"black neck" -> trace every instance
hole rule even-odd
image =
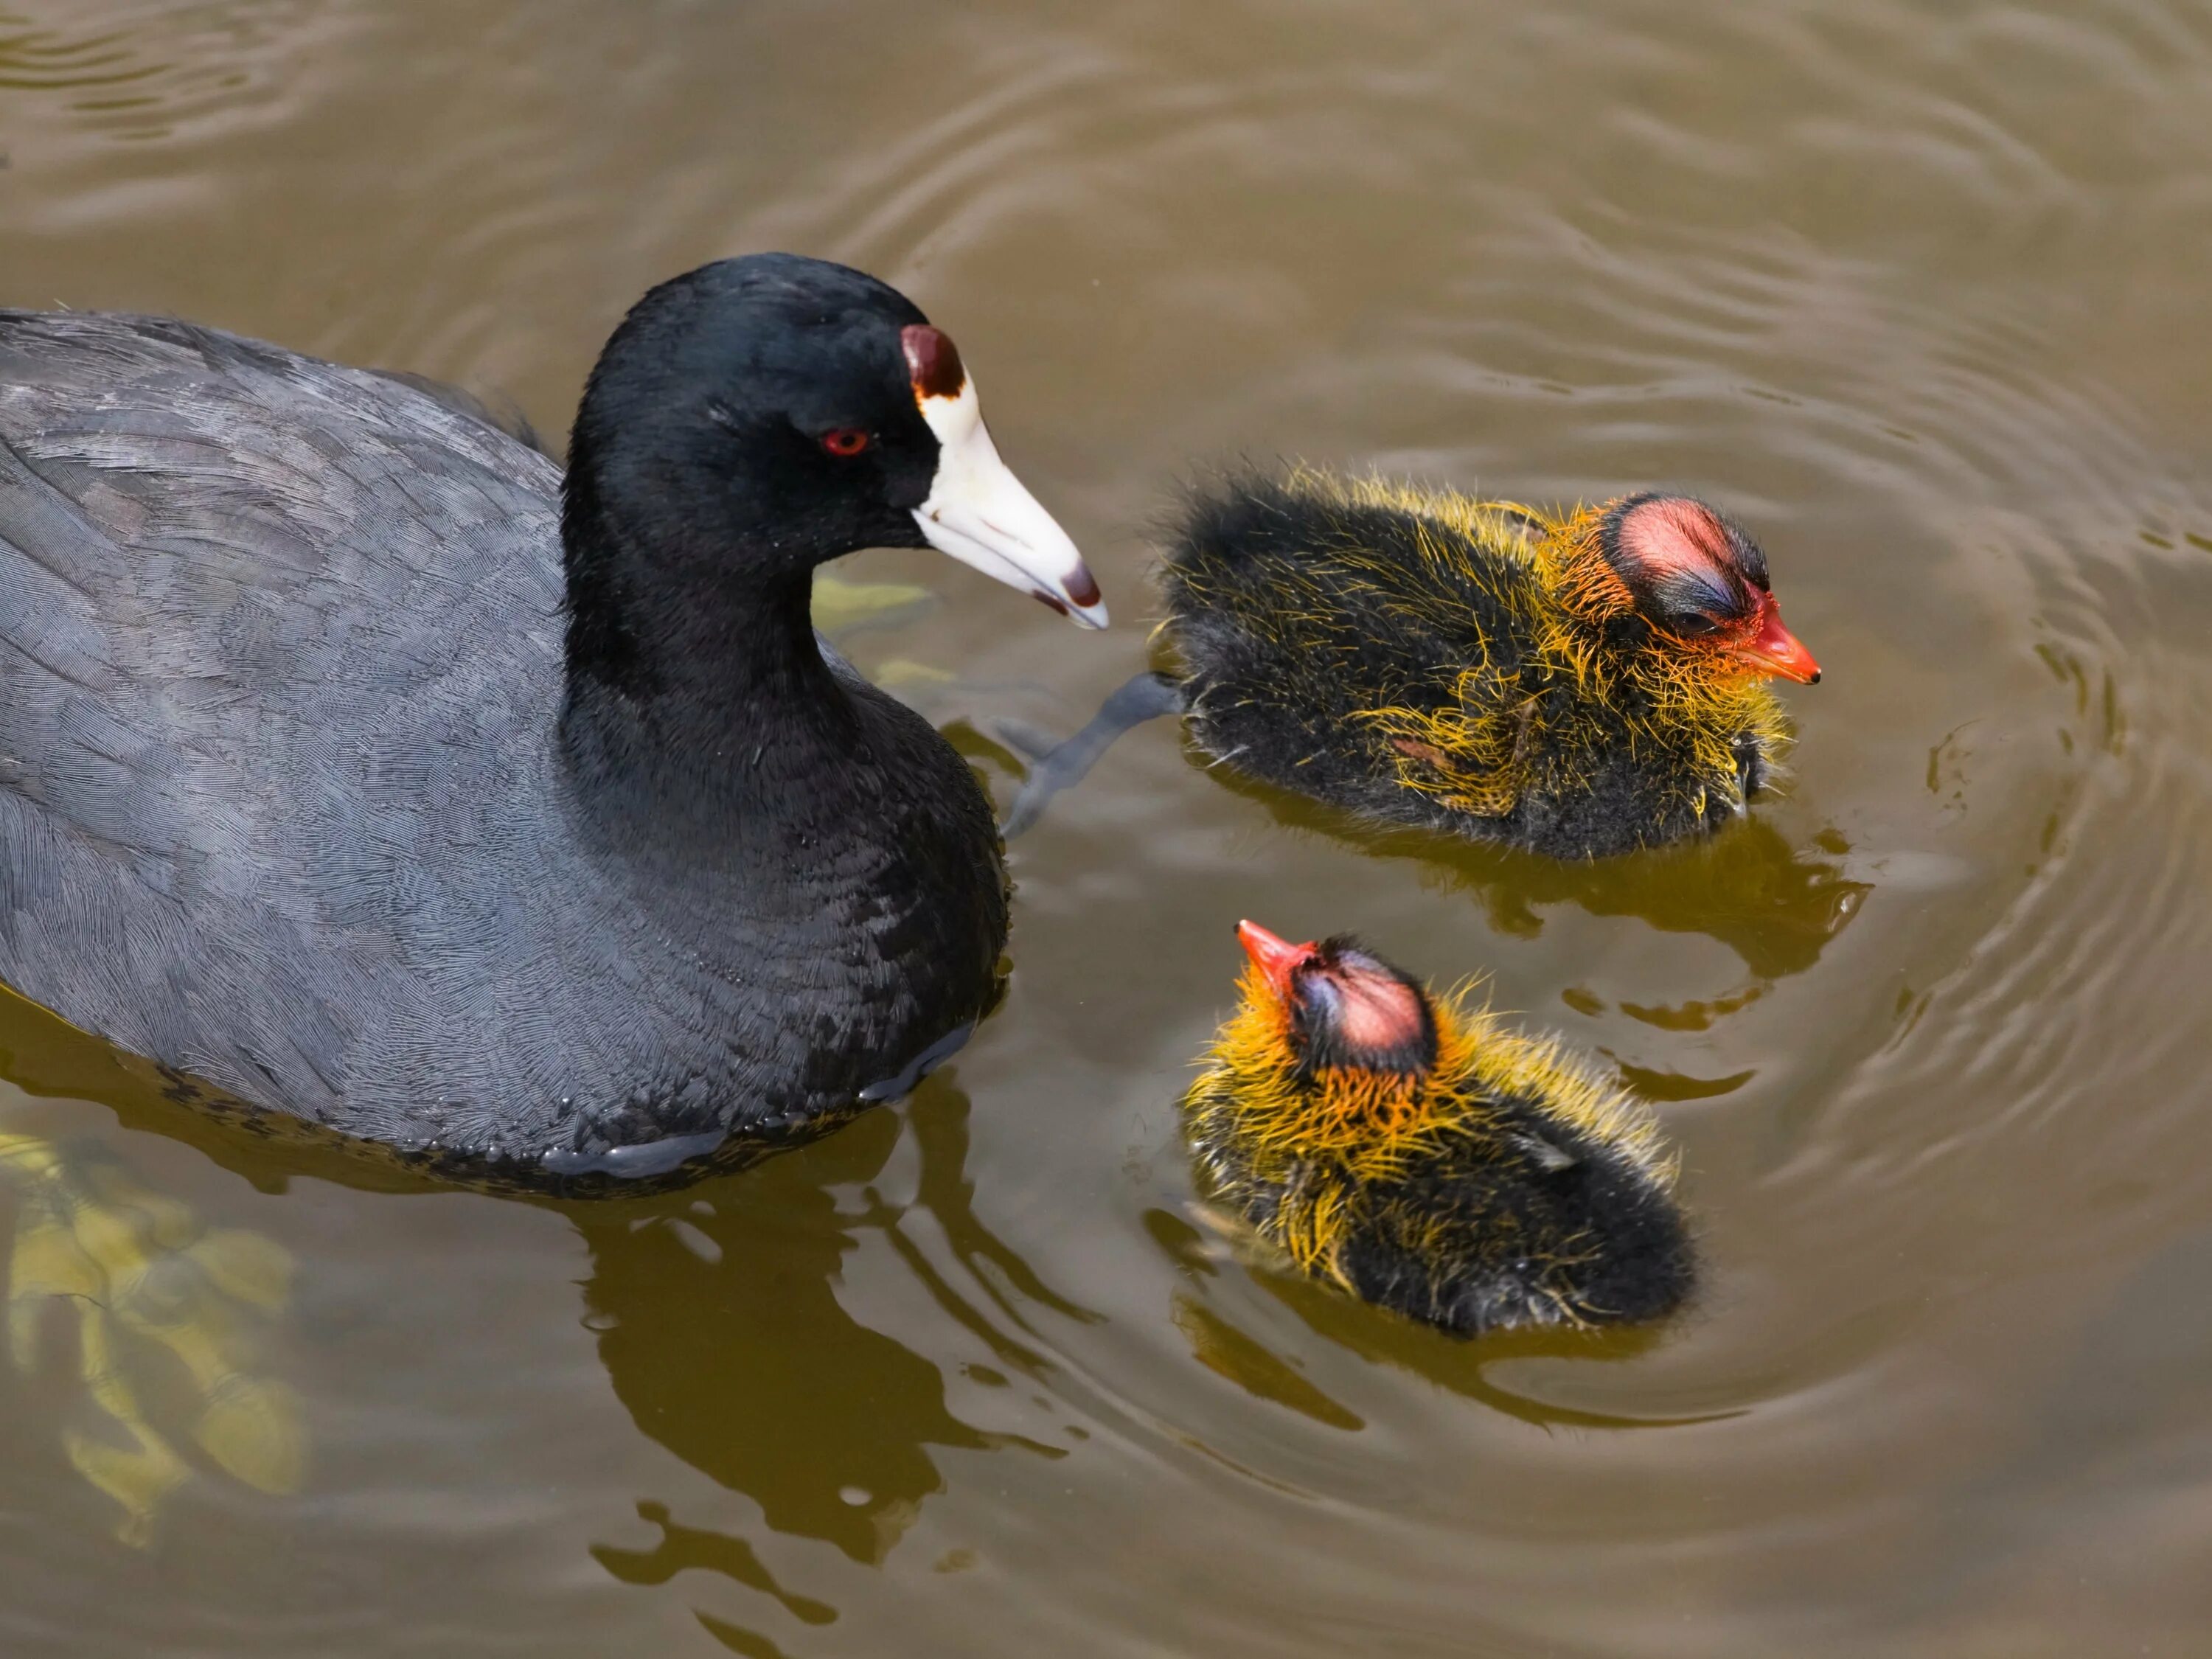
[[[644,535],[606,510],[584,472],[572,466],[562,525],[567,582],[566,696],[561,730],[567,761],[591,793],[641,817],[703,824],[771,806],[795,779],[850,750],[855,717],[848,696],[823,662],[811,625],[811,565],[735,526],[704,533],[664,525]]]

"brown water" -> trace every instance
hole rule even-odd
[[[2212,255],[2212,9],[2185,0],[1771,0],[1764,4],[1024,3],[0,0],[0,302],[167,310],[324,354],[503,388],[556,432],[605,331],[648,283],[716,254],[781,246],[852,261],[901,284],[963,343],[1010,459],[1091,555],[1121,623],[1093,637],[927,554],[865,556],[860,574],[931,584],[941,602],[849,647],[939,716],[1006,797],[1018,775],[993,720],[1069,728],[1145,658],[1146,522],[1193,465],[1247,453],[1340,460],[1548,499],[1676,482],[1730,503],[1766,542],[1789,617],[1829,672],[1787,698],[1802,728],[1790,793],[1709,849],[1580,871],[1412,842],[1355,843],[1308,811],[1200,772],[1164,724],[1137,732],[1021,844],[1012,995],[950,1073],[814,1149],[665,1200],[589,1210],[362,1189],[193,1126],[30,1014],[9,1015],[0,1127],[114,1157],[207,1227],[264,1234],[295,1258],[290,1308],[239,1339],[302,1402],[310,1463],[297,1496],[269,1496],[199,1465],[135,1547],[64,1446],[100,1428],[66,1337],[24,1376],[0,1366],[0,1650],[13,1655],[1557,1656],[2195,1655],[2212,1650],[2212,1192],[2203,977],[2212,945],[2212,380],[2203,328]],[[1238,963],[1229,926],[1247,913],[1291,934],[1349,927],[1425,973],[1492,972],[1498,1001],[1600,1052],[1666,1115],[1711,1269],[1696,1311],[1652,1340],[1449,1343],[1216,1255],[1194,1231],[1172,1106]],[[142,1386],[184,1447],[191,1390],[154,1358]]]

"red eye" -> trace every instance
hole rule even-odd
[[[830,454],[842,458],[856,457],[867,449],[871,441],[870,434],[864,430],[857,428],[834,428],[822,434],[819,441],[823,448]]]

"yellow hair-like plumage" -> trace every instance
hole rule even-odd
[[[1505,1103],[1610,1150],[1663,1191],[1673,1187],[1676,1165],[1650,1113],[1564,1052],[1558,1041],[1510,1030],[1463,986],[1429,1000],[1437,1032],[1437,1060],[1420,1074],[1334,1067],[1312,1075],[1300,1071],[1284,1001],[1260,971],[1247,969],[1239,1008],[1221,1025],[1185,1105],[1185,1122],[1217,1197],[1241,1209],[1260,1190],[1271,1194],[1271,1219],[1262,1231],[1304,1269],[1345,1282],[1335,1254],[1348,1229],[1362,1224],[1373,1188],[1403,1180],[1439,1158],[1523,1157],[1508,1146]]]
[[[1604,505],[1559,514],[1376,477],[1346,478],[1300,467],[1283,480],[1285,489],[1316,507],[1384,510],[1413,521],[1414,556],[1425,568],[1407,570],[1401,550],[1368,547],[1351,525],[1326,543],[1333,590],[1278,587],[1266,628],[1322,637],[1346,585],[1413,629],[1468,641],[1468,656],[1376,689],[1376,700],[1351,714],[1378,747],[1377,762],[1405,787],[1456,812],[1503,817],[1532,791],[1559,799],[1588,790],[1607,751],[1596,732],[1625,728],[1630,754],[1680,781],[1652,810],[1655,826],[1680,804],[1702,813],[1713,790],[1740,809],[1735,746],[1747,736],[1772,756],[1788,742],[1782,707],[1759,678],[1693,642],[1627,652],[1601,647],[1601,629],[1633,601],[1598,549]],[[1492,659],[1486,640],[1471,631],[1454,587],[1472,579],[1506,615],[1533,654],[1507,672]],[[1207,592],[1202,571],[1184,575],[1194,593]],[[1572,689],[1566,699],[1547,694],[1553,686]]]

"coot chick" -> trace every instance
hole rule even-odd
[[[1190,501],[1164,561],[1164,635],[1177,667],[1131,681],[1081,734],[1041,760],[1008,817],[1010,836],[1035,819],[1050,794],[1079,779],[1121,729],[1158,713],[1182,712],[1195,746],[1227,769],[1384,823],[1409,825],[1583,860],[1659,845],[1720,827],[1771,782],[1786,741],[1785,720],[1765,676],[1817,682],[1819,666],[1779,618],[1763,553],[1745,531],[1712,507],[1688,497],[1644,493],[1562,515],[1452,494],[1299,471],[1279,478],[1245,476],[1198,492]]]
[[[1671,1194],[1676,1170],[1650,1113],[1563,1054],[1556,1042],[1511,1033],[1460,994],[1438,996],[1347,937],[1294,945],[1247,921],[1237,930],[1250,959],[1239,1009],[1220,1029],[1184,1109],[1185,1127],[1211,1195],[1306,1272],[1370,1302],[1462,1337],[1507,1327],[1586,1326],[1656,1320],[1677,1308],[1692,1286],[1692,1249]]]
[[[1780,619],[1763,553],[1742,529],[1705,502],[1645,493],[1560,516],[1453,494],[1304,472],[1235,482],[1197,497],[1165,562],[1166,634],[1181,661],[1187,729],[1198,746],[1237,772],[1379,818],[1571,858],[1603,856],[1709,830],[1739,813],[1773,775],[1785,723],[1764,676],[1817,681],[1819,667]]]
[[[897,291],[856,270],[789,255],[714,263],[653,289],[608,341],[581,398],[565,480],[552,462],[465,410],[387,378],[167,319],[0,312],[0,979],[71,1023],[159,1064],[211,1108],[290,1115],[487,1184],[587,1190],[615,1176],[673,1179],[802,1139],[904,1087],[961,1038],[992,1001],[1007,926],[1006,883],[985,794],[963,761],[927,724],[820,651],[807,616],[814,568],[862,547],[933,545],[1094,627],[1106,614],[1077,550],[999,459],[953,342]]]

